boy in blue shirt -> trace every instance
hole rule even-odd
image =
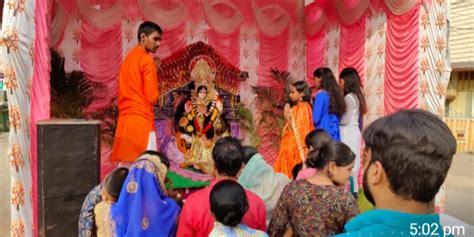
[[[431,204],[446,177],[456,150],[456,140],[447,126],[443,121],[431,113],[420,110],[403,110],[374,121],[364,132],[365,149],[363,157],[364,169],[363,185],[364,193],[368,200],[375,205],[375,210],[366,212],[355,217],[345,225],[345,232],[337,236],[428,236],[448,236],[447,232],[440,223],[440,218],[438,214],[433,214]]]

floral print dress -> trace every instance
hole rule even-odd
[[[343,232],[344,226],[352,217],[356,216],[359,212],[355,198],[348,192],[343,189],[333,185],[318,185],[312,184],[305,179],[301,179],[293,182],[287,185],[283,191],[277,204],[271,220],[268,232],[270,236],[282,236],[290,226],[294,236],[328,236]]]

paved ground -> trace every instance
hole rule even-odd
[[[474,154],[461,153],[455,156],[446,181],[446,213],[456,217],[461,220],[474,226]]]
[[[8,159],[6,157],[8,142],[8,133],[0,133],[0,236],[9,236],[10,224],[10,167]]]
[[[448,175],[446,182],[446,213],[456,217],[474,226],[474,154],[457,154]],[[9,236],[10,222],[10,167],[8,159],[6,157],[8,138],[6,134],[0,134],[0,236]]]

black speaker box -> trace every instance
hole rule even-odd
[[[100,121],[73,120],[46,120],[37,123],[37,171],[38,193],[38,229],[39,236],[45,236],[49,237],[60,236],[77,236],[78,232],[78,219],[83,202],[89,191],[99,183],[100,175]]]

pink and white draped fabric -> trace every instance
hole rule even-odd
[[[391,12],[387,13],[386,53],[385,70],[384,106],[386,115],[395,112],[400,109],[417,108],[418,104],[419,65],[418,60],[419,51],[418,47],[419,27],[419,4],[410,11],[402,15],[396,15]]]

